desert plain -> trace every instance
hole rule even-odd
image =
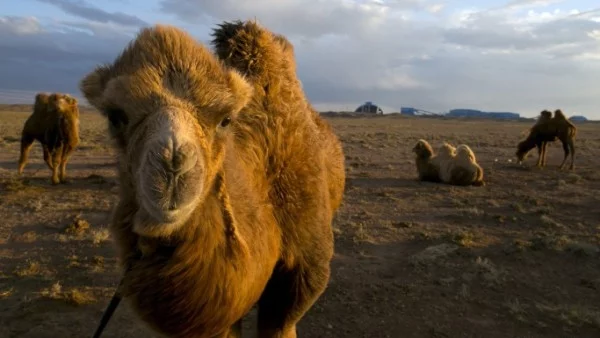
[[[575,337],[600,337],[600,122],[577,123],[575,170],[558,171],[564,153],[558,141],[548,147],[547,167],[535,168],[537,153],[533,151],[523,167],[515,164],[516,145],[534,121],[509,121],[345,114],[341,116],[325,116],[343,142],[346,159],[347,180],[344,201],[334,221],[335,252],[328,289],[299,324],[298,336],[304,338],[329,337],[480,337],[484,338]],[[21,129],[32,107],[4,106],[0,110],[0,338],[91,337],[118,283],[120,276],[108,227],[110,211],[118,196],[114,153],[103,117],[95,111],[81,110],[81,142],[67,166],[67,184],[52,186],[39,143],[35,144],[23,176],[17,176]],[[436,147],[443,142],[470,144],[485,172],[485,187],[460,187],[417,181],[412,147],[421,137]],[[153,337],[122,302],[105,330],[103,337]],[[243,326],[252,331],[251,313]]]

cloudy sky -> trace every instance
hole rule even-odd
[[[514,111],[532,117],[543,109],[562,108],[568,115],[581,114],[600,120],[600,4],[591,0],[217,0],[9,0],[0,3],[0,101],[29,98],[37,91],[62,91],[80,95],[77,86],[78,80],[98,63],[111,61],[141,27],[158,23],[174,24],[189,31],[202,41],[208,41],[210,29],[223,20],[256,18],[265,26],[288,37],[295,45],[299,76],[310,99],[319,110],[353,109],[368,99],[382,106],[386,112],[398,111],[402,105],[438,112],[456,108],[472,108],[493,111]]]

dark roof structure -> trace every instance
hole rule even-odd
[[[382,114],[383,114],[383,110],[379,107],[371,102],[372,101],[367,101],[356,109],[355,112],[360,113]]]

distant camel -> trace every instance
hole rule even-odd
[[[573,123],[568,120],[560,109],[554,111],[554,117],[549,118],[549,111],[545,110],[541,112],[539,121],[530,129],[530,133],[525,140],[518,143],[516,155],[520,165],[531,150],[537,147],[538,151],[538,160],[536,166],[540,167],[544,167],[546,163],[546,150],[548,142],[554,142],[557,138],[561,141],[564,152],[564,158],[560,166],[561,171],[566,164],[567,158],[571,153],[571,161],[569,170],[573,170],[574,166],[574,162],[575,150],[574,141],[577,133],[577,129]]]
[[[18,162],[18,174],[22,174],[27,163],[29,153],[33,144],[37,140],[42,144],[44,161],[52,171],[52,184],[66,183],[66,165],[72,153],[79,143],[79,112],[77,100],[69,95],[58,93],[38,93],[35,97],[33,114],[27,119],[22,130],[20,156]]]

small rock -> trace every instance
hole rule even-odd
[[[426,264],[434,261],[438,259],[446,256],[454,252],[459,248],[457,245],[444,243],[446,244],[442,244],[429,247],[418,253],[410,257],[410,261],[415,264]]]

